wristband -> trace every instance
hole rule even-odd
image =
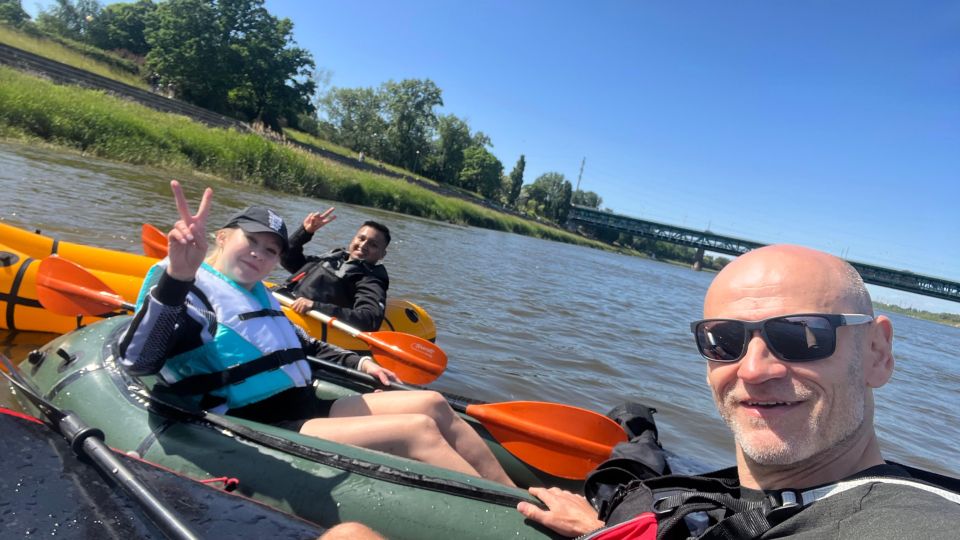
[[[357,365],[356,370],[361,371],[362,371],[362,367],[365,362],[368,361],[372,361],[372,358],[369,356],[365,356],[361,357]]]

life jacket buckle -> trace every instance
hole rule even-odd
[[[792,491],[785,491],[780,494],[780,501],[779,508],[789,508],[798,506],[800,504],[798,501],[797,494]]]
[[[676,505],[662,504],[663,503],[669,503],[669,500],[673,497],[669,496],[665,496],[659,498],[653,503],[652,508],[653,513],[660,516],[672,513],[676,509]]]

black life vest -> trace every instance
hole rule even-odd
[[[633,480],[622,486],[601,505],[599,517],[609,525],[580,538],[584,540],[667,540],[693,538],[702,539],[756,538],[802,510],[814,502],[869,483],[892,483],[910,486],[928,491],[960,504],[960,480],[909,467],[890,463],[906,470],[911,477],[883,476],[857,477],[821,487],[804,490],[787,490],[766,492],[760,500],[748,500],[741,498],[736,468],[729,468],[702,476],[665,476],[643,480]]]
[[[368,275],[372,275],[383,281],[385,288],[389,282],[386,271],[381,264],[374,265],[362,260],[350,260],[349,255],[344,249],[340,248],[323,254],[307,263],[288,279],[282,288],[295,297],[304,297],[320,303],[332,304],[340,307],[349,308],[354,305],[358,281]]]

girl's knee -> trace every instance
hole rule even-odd
[[[417,397],[423,410],[435,418],[441,418],[453,412],[448,403],[443,395],[435,391],[425,390],[418,393]]]
[[[439,448],[447,445],[446,441],[437,423],[432,417],[422,414],[411,414],[409,415],[404,415],[404,426],[398,426],[406,441],[410,452],[418,457],[425,452],[433,452]]]
[[[443,395],[438,392],[434,391],[426,391],[427,395],[426,399],[432,406],[440,408],[446,410],[450,410],[450,407],[446,399]]]

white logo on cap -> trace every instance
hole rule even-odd
[[[282,218],[271,210],[268,210],[269,226],[270,228],[279,233],[283,224]]]

